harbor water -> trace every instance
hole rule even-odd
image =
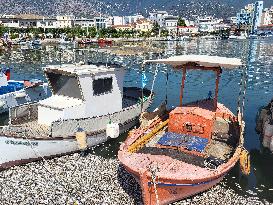
[[[216,55],[220,56],[241,58],[247,67],[247,85],[244,118],[246,123],[245,138],[245,146],[251,155],[251,174],[248,176],[241,175],[238,165],[225,177],[223,185],[233,189],[238,194],[245,196],[257,196],[261,201],[265,200],[273,203],[273,154],[268,150],[262,147],[260,138],[255,129],[257,113],[261,107],[267,105],[273,97],[273,38],[266,39],[238,40],[210,40],[200,39],[185,41],[160,42],[148,45],[164,49],[163,57],[175,55],[190,54]],[[43,75],[42,67],[49,64],[55,64],[76,62],[89,60],[96,62],[104,59],[113,60],[114,57],[110,58],[107,54],[96,54],[88,48],[80,51],[68,46],[61,48],[57,46],[48,45],[35,49],[23,49],[16,47],[9,50],[0,52],[0,63],[12,68],[11,73],[12,79],[19,80],[38,78],[39,79],[46,80]],[[167,99],[168,107],[179,105],[179,97],[181,78],[182,75],[180,71],[175,71],[167,66],[161,65],[157,67],[146,66],[145,74],[148,80],[146,87],[151,88],[154,76],[156,79],[154,87],[155,98],[152,105],[151,110],[155,108]],[[187,73],[184,99],[184,103],[199,99],[207,98],[210,91],[214,92],[215,86],[215,74],[212,72],[191,71]],[[219,101],[236,113],[241,78],[242,68],[234,70],[223,70],[221,77],[219,91]],[[119,59],[121,62],[125,63],[127,71],[125,81],[125,86],[141,86],[141,80],[140,65],[142,58],[133,56]],[[120,142],[126,138],[126,134],[117,139],[112,139],[108,142],[96,147],[96,154],[106,158],[116,158]],[[7,115],[0,115],[0,121],[1,125],[7,123]],[[152,55],[148,55],[144,58],[157,58],[158,56]],[[168,74],[168,82],[165,80]]]

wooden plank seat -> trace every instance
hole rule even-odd
[[[202,138],[197,136],[193,136],[185,134],[181,134],[170,132],[165,132],[162,136],[158,141],[157,143],[159,146],[170,147],[174,147],[183,148],[189,151],[204,153],[204,151],[209,141],[207,138]]]

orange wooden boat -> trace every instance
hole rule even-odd
[[[180,102],[180,106],[168,111],[162,112],[143,126],[130,132],[129,136],[121,146],[118,155],[120,162],[124,165],[125,169],[135,177],[141,186],[144,205],[160,204],[168,204],[196,194],[210,188],[222,180],[227,173],[231,170],[240,158],[241,154],[245,151],[243,147],[243,141],[244,123],[242,119],[242,115],[239,108],[237,117],[227,108],[224,105],[217,102],[218,92],[218,86],[221,72],[223,67],[230,69],[242,66],[240,59],[213,56],[195,55],[184,55],[167,58],[169,59],[149,60],[144,63],[162,63],[172,65],[175,69],[179,69],[183,70],[183,76],[181,85]],[[206,99],[183,105],[182,104],[184,86],[186,75],[186,71],[190,69],[196,69],[216,72],[216,86],[214,99]],[[243,167],[249,162],[243,159]]]

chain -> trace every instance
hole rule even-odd
[[[239,118],[240,118],[239,120],[242,125],[242,123],[244,114],[245,104],[246,95],[247,83],[247,69],[245,65],[241,75],[240,88],[240,90],[238,100],[238,106],[237,113]]]

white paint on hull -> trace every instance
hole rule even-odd
[[[46,140],[42,139],[31,140],[19,138],[0,136],[0,148],[1,152],[0,159],[0,169],[3,168],[3,164],[9,163],[8,167],[13,164],[17,164],[16,161],[31,161],[43,157],[53,157],[58,155],[62,155],[73,152],[79,151],[77,140],[72,138],[70,139],[50,139]],[[87,141],[88,147],[94,146],[104,142],[108,140],[108,137],[106,136],[106,132],[102,132],[95,135],[89,136],[87,137]],[[124,133],[125,132],[137,123],[137,120],[134,120],[126,124],[121,128],[120,133]]]

